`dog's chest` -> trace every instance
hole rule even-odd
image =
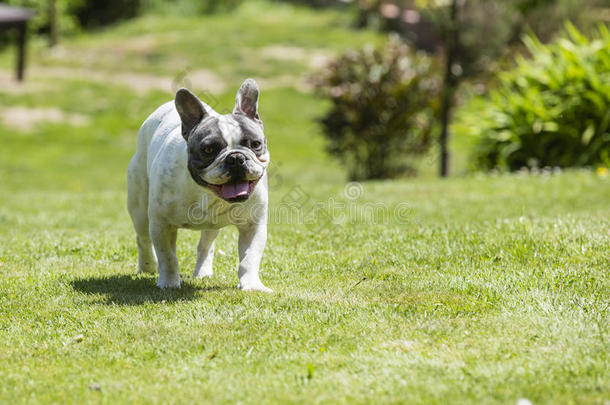
[[[202,196],[201,198],[193,200],[189,200],[187,204],[177,211],[178,215],[183,220],[177,224],[179,227],[196,230],[207,229],[217,229],[234,223],[235,211],[235,207],[217,199]]]
[[[264,214],[264,205],[260,198],[259,193],[255,193],[249,200],[243,203],[235,203],[231,204],[217,198],[202,190],[199,186],[193,182],[185,188],[157,189],[159,193],[153,197],[152,205],[155,207],[154,211],[175,227],[196,230],[217,229],[230,225],[244,225],[258,219]],[[266,183],[259,186],[264,188]]]

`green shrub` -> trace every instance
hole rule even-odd
[[[430,146],[438,107],[438,96],[440,79],[432,59],[411,49],[397,38],[393,36],[382,49],[367,48],[346,53],[328,65],[316,79],[316,86],[321,93],[330,99],[332,106],[329,111],[321,120],[324,133],[329,141],[327,147],[330,153],[339,157],[348,168],[351,180],[394,177],[413,172],[413,160],[424,153]]]
[[[112,24],[122,20],[129,19],[135,17],[140,13],[141,7],[141,0],[79,0],[72,10],[82,26],[87,28],[98,27]]]
[[[111,24],[121,20],[128,19],[147,12],[187,16],[216,13],[229,11],[235,8],[241,4],[243,0],[225,0],[221,1],[215,0],[71,0],[79,2],[77,7],[73,7],[73,10],[76,14],[81,24],[85,27],[90,27],[101,26]]]
[[[560,167],[606,165],[610,164],[610,34],[606,26],[600,26],[598,34],[593,40],[587,40],[573,25],[567,25],[567,37],[545,46],[532,36],[526,38],[525,42],[531,54],[531,59],[520,58],[515,69],[500,76],[499,86],[492,94],[474,131],[480,138],[475,153],[477,167],[486,169],[495,168],[514,170],[524,167],[536,167],[555,166]]]

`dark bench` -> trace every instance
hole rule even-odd
[[[18,47],[17,60],[17,80],[23,80],[25,64],[25,53],[27,30],[27,22],[33,17],[34,13],[33,11],[26,9],[0,4],[0,31],[4,30],[13,29],[17,29],[17,43]]]

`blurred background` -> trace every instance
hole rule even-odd
[[[605,175],[610,162],[610,3],[606,0],[424,0],[402,1],[368,0],[339,1],[189,0],[12,0],[2,4],[28,8],[35,12],[27,24],[26,68],[24,81],[15,80],[16,46],[20,32],[4,25],[0,33],[0,174],[4,188],[36,187],[79,191],[91,186],[116,190],[124,186],[124,169],[134,149],[138,125],[160,104],[172,98],[176,88],[187,86],[218,111],[230,111],[237,86],[248,76],[257,79],[262,91],[260,106],[275,166],[289,182],[313,186],[355,180],[462,175],[478,171],[558,171],[571,167],[587,167]]]

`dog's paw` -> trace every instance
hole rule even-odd
[[[157,267],[156,263],[148,263],[144,264],[139,264],[138,267],[138,274],[155,274],[157,271]]]
[[[181,280],[179,276],[176,278],[161,279],[160,277],[157,283],[157,287],[162,288],[160,289],[175,288],[180,288],[181,286]]]
[[[213,271],[211,270],[207,271],[203,269],[198,269],[196,268],[193,273],[193,278],[200,278],[198,279],[207,278],[211,278],[213,275]]]
[[[265,286],[260,282],[256,283],[245,283],[243,284],[240,282],[237,287],[239,290],[246,291],[255,291],[269,293],[273,293],[273,290]]]

